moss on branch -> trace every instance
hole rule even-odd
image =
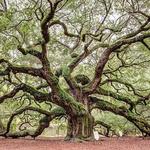
[[[97,108],[102,110],[105,111],[109,111],[117,115],[123,116],[125,118],[135,125],[141,132],[146,134],[150,136],[150,124],[140,116],[137,116],[137,114],[135,114],[129,110],[124,106],[123,107],[119,107],[109,102],[99,99],[96,97],[91,97],[91,101],[93,102],[94,106],[93,108]]]
[[[39,108],[31,107],[26,107],[24,108],[19,110],[12,114],[7,124],[6,131],[4,133],[0,134],[0,136],[16,138],[30,136],[34,138],[40,135],[41,135],[45,128],[49,127],[49,125],[50,121],[51,121],[57,117],[61,116],[65,116],[66,114],[65,110],[63,108],[59,107],[55,108],[49,112],[45,110]],[[28,110],[37,112],[41,114],[46,115],[44,117],[39,120],[39,124],[36,130],[34,131],[27,130],[19,132],[14,133],[10,133],[10,129],[12,122],[16,116],[17,116]]]

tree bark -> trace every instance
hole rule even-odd
[[[4,131],[5,129],[1,120],[0,118],[0,133]]]
[[[67,134],[65,140],[79,141],[86,140],[93,140],[94,138],[93,133],[94,119],[91,115],[90,113],[85,114],[87,115],[82,116],[78,116],[71,118],[73,117],[69,117],[68,120]]]

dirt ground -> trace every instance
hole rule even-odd
[[[46,138],[42,138],[34,140],[30,139],[0,139],[0,150],[150,150],[150,139],[134,138],[132,137],[128,138],[130,137],[126,138],[101,138],[101,140],[100,141],[90,142],[78,143],[74,143],[66,142],[60,139]]]

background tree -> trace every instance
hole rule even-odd
[[[0,37],[1,43],[0,58],[0,76],[1,90],[0,103],[7,106],[11,104],[11,115],[6,126],[6,131],[0,135],[7,137],[19,137],[30,136],[35,137],[41,134],[45,128],[49,126],[50,121],[56,118],[65,117],[68,122],[66,140],[74,140],[78,139],[83,140],[93,139],[93,127],[99,124],[107,128],[106,136],[109,135],[109,131],[111,126],[93,116],[92,112],[96,109],[103,111],[108,111],[125,118],[137,128],[146,136],[150,135],[149,111],[150,87],[149,69],[150,59],[149,47],[150,27],[149,0],[143,0],[78,0],[32,0],[17,1],[1,0],[0,13]],[[35,118],[36,130],[27,130],[26,128],[18,132],[11,132],[11,125],[16,116],[20,116],[21,122],[19,130],[25,124],[32,125],[29,120]],[[32,114],[33,118],[22,120],[20,115],[29,116]]]

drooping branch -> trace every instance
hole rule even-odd
[[[0,76],[4,76],[9,75],[12,71],[14,74],[19,73],[23,73],[28,74],[34,76],[38,77],[36,76],[38,76],[43,78],[42,71],[42,69],[39,69],[30,67],[16,66],[13,65],[8,61],[4,59],[0,59],[0,65],[1,63],[5,63],[9,66],[3,71],[0,71]]]
[[[104,111],[109,111],[117,115],[123,116],[124,117],[136,126],[141,132],[147,134],[145,135],[150,135],[150,124],[148,124],[148,122],[141,117],[136,114],[135,114],[126,108],[125,106],[119,107],[109,102],[99,99],[96,97],[91,97],[91,101],[95,103],[93,106],[93,108],[97,108]]]
[[[41,92],[30,86],[26,84],[23,83],[17,86],[9,93],[0,97],[0,103],[4,102],[6,99],[14,97],[19,91],[27,92],[28,93],[33,96],[36,101],[42,103],[40,102],[48,101],[58,105],[64,108],[65,108],[67,113],[72,116],[77,115],[81,115],[85,113],[85,110],[83,105],[78,102],[68,93],[64,90],[60,88],[57,89],[56,93],[45,93]]]
[[[13,98],[19,91],[23,91],[28,93],[32,95],[35,99],[36,101],[40,102],[47,101],[51,101],[51,95],[47,93],[43,93],[26,84],[23,83],[15,87],[14,88],[10,93],[9,93],[0,97],[0,103],[3,103],[6,99],[11,98]]]
[[[135,102],[134,102],[128,97],[123,96],[114,92],[106,90],[102,88],[99,88],[96,93],[101,94],[99,95],[109,96],[119,101],[125,102],[125,103],[130,105],[130,108],[128,109],[132,110],[133,110],[133,109],[135,106]]]
[[[49,123],[54,119],[57,117],[66,115],[64,109],[60,107],[54,109],[50,112],[47,111],[39,108],[31,107],[26,107],[24,108],[19,110],[12,114],[8,121],[6,131],[2,134],[0,136],[9,137],[17,138],[20,137],[30,136],[34,138],[40,135],[41,135],[45,128],[49,127]],[[23,132],[13,133],[9,133],[10,131],[10,129],[13,119],[17,116],[21,114],[26,111],[28,110],[33,111],[34,111],[39,113],[45,115],[42,119],[40,119],[38,128],[34,131],[26,130]]]
[[[109,90],[109,91],[102,88],[98,88],[100,89],[97,89],[95,93],[106,96],[109,96],[115,99],[116,100],[124,102],[127,104],[131,105],[130,106],[129,110],[132,111],[136,106],[140,104],[145,104],[146,106],[146,100],[147,102],[150,98],[150,94],[143,96],[145,95],[138,95],[134,94],[139,97],[136,99],[138,100],[130,100],[132,99],[126,96],[124,96],[120,94],[118,94],[114,92]]]

